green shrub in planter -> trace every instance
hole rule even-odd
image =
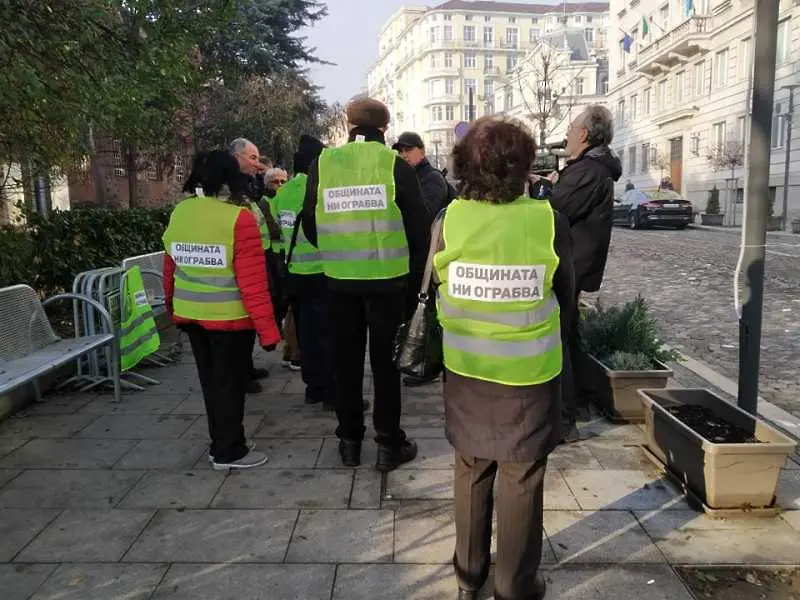
[[[654,368],[656,362],[667,362],[677,360],[679,355],[675,351],[663,349],[661,330],[645,299],[638,297],[622,306],[607,308],[598,305],[597,310],[586,313],[581,321],[581,333],[586,351],[608,367],[617,370],[645,370]]]
[[[708,196],[705,214],[720,214],[719,189],[715,186],[708,192]]]

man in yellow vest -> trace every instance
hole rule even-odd
[[[415,171],[393,151],[386,147],[384,136],[390,117],[386,106],[372,98],[353,100],[346,109],[350,129],[349,143],[339,148],[325,150],[310,167],[303,211],[303,231],[309,242],[320,250],[329,293],[336,361],[339,452],[344,466],[359,465],[364,432],[363,384],[364,360],[368,338],[375,391],[373,420],[378,447],[377,470],[388,471],[416,457],[417,448],[400,427],[401,401],[400,375],[392,361],[394,337],[403,320],[409,292],[416,294],[419,288],[426,258],[429,230],[432,219],[425,207]]]

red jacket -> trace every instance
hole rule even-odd
[[[166,306],[175,324],[195,323],[208,330],[217,331],[230,331],[255,329],[258,334],[261,347],[279,343],[281,339],[275,320],[273,307],[270,295],[264,254],[259,230],[255,218],[249,210],[242,210],[234,226],[234,248],[233,269],[245,308],[250,317],[226,321],[206,321],[186,319],[174,315],[173,306],[175,264],[171,256],[165,253],[163,269]]]

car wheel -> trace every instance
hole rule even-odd
[[[639,228],[639,221],[637,211],[633,210],[629,212],[629,218],[628,225],[630,229],[634,230]]]

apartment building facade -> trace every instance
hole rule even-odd
[[[718,188],[728,224],[741,223],[744,193],[746,152],[750,134],[750,110],[754,63],[754,0],[611,0],[610,29],[615,39],[610,48],[610,88],[608,102],[616,117],[615,149],[622,159],[624,172],[619,184],[620,192],[629,181],[639,188],[655,187],[666,178],[702,211],[711,188]],[[770,195],[775,199],[774,215],[782,214],[788,118],[789,86],[800,83],[800,1],[781,0],[777,38],[776,79],[771,145]],[[800,152],[790,157],[789,217],[800,215]],[[795,149],[800,142],[800,124],[793,126],[792,136]],[[794,92],[796,104],[800,104],[800,88]]]
[[[565,16],[569,27],[581,30],[590,48],[605,48],[609,2],[586,2],[558,4],[529,4],[467,0],[451,0],[429,9],[414,7],[402,8],[389,19],[381,33],[378,59],[368,75],[368,94],[386,103],[392,115],[389,137],[413,129],[421,134],[428,148],[428,154],[443,167],[455,140],[454,128],[457,123],[497,113],[496,90],[513,87],[512,77],[525,54],[537,45],[542,37],[563,26]]]

